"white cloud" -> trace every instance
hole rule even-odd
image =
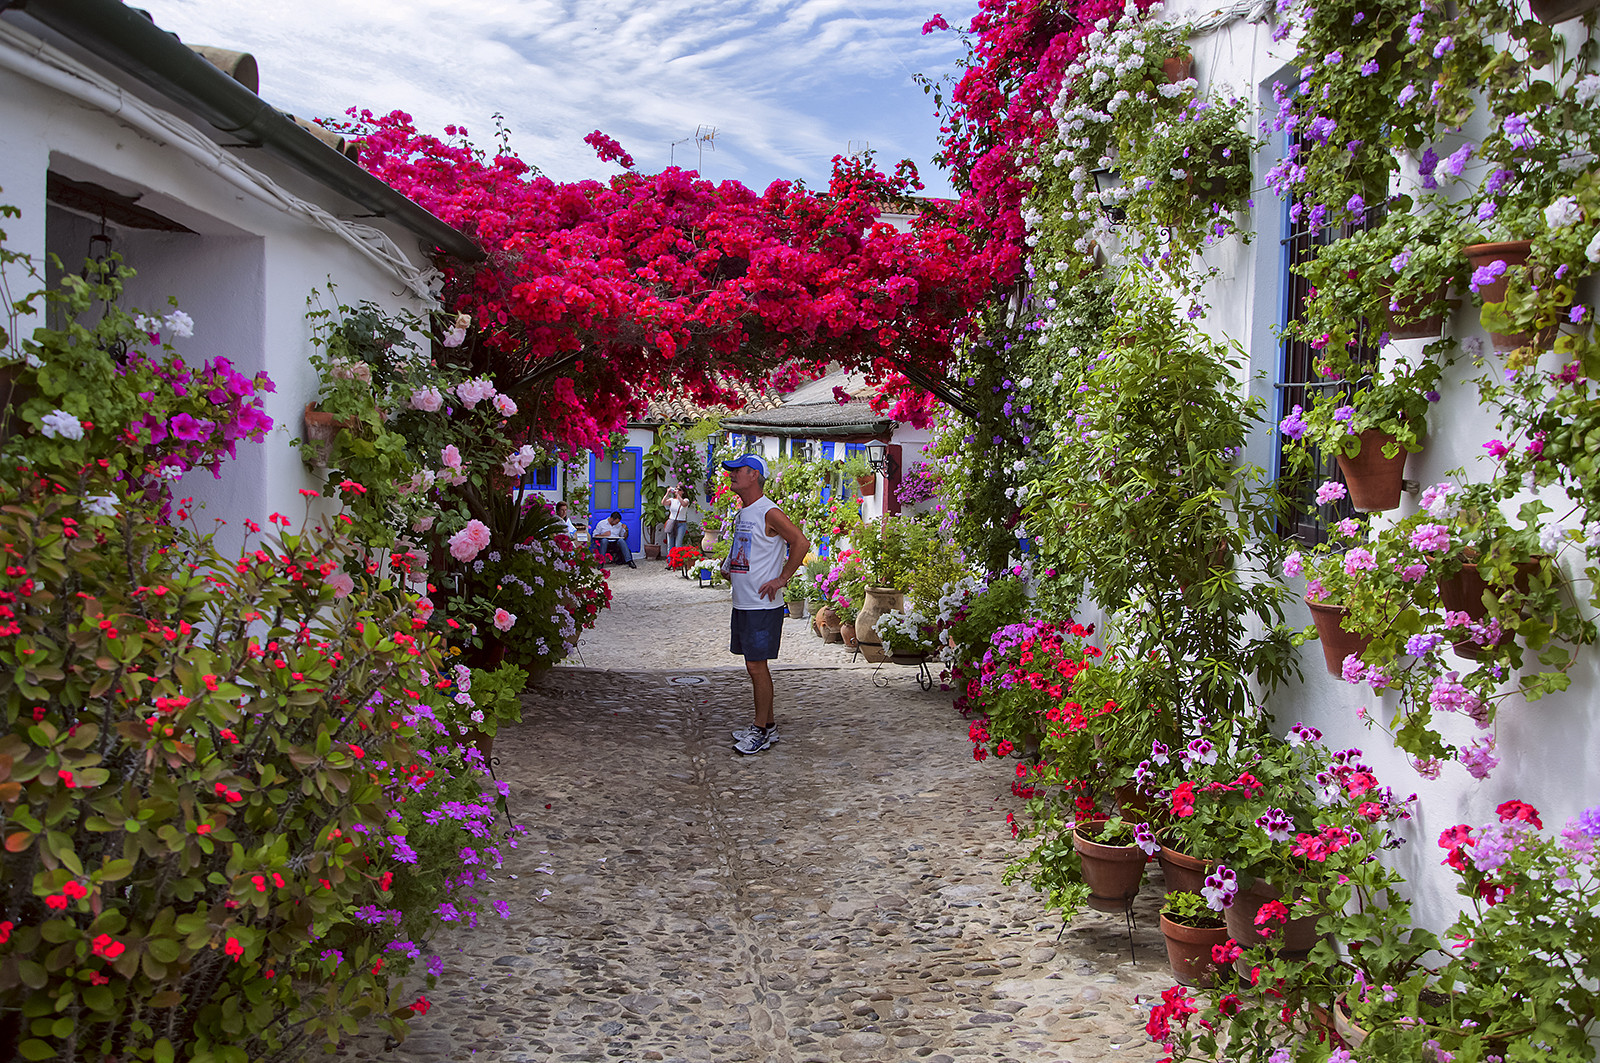
[[[802,178],[814,186],[826,183],[830,159],[850,142],[869,142],[881,161],[916,159],[932,193],[948,192],[948,184],[930,165],[938,123],[911,73],[951,73],[961,48],[952,33],[919,36],[920,26],[936,9],[936,0],[641,0],[630,4],[572,0],[495,0],[447,3],[442,0],[281,0],[271,6],[237,0],[143,0],[159,24],[188,41],[250,50],[260,62],[263,97],[284,109],[311,116],[337,114],[348,106],[407,111],[424,128],[437,132],[447,123],[466,125],[479,145],[492,143],[492,113],[503,113],[518,154],[560,180],[609,174],[581,139],[596,127],[618,139],[648,171],[667,165],[670,142],[691,136],[700,125],[716,127],[715,148],[704,155],[704,173],[714,179],[737,179],[760,190],[772,180]],[[695,166],[695,144],[677,146],[677,164]]]

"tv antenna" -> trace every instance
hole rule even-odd
[[[693,135],[670,142],[669,147],[669,166],[675,164],[675,149],[677,145],[693,141],[697,146],[697,171],[703,170],[703,152],[707,146],[715,150],[714,140],[718,131],[717,127],[700,124]]]

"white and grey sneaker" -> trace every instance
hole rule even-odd
[[[752,724],[747,726],[735,729],[731,733],[735,741],[742,740],[746,735],[762,730]],[[779,734],[775,723],[766,729],[770,742],[775,743],[779,740]]]
[[[777,740],[777,730],[775,726],[767,728],[753,727],[734,743],[734,750],[742,755],[751,755],[767,749]]]

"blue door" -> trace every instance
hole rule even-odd
[[[590,527],[608,518],[613,511],[620,511],[628,532],[629,548],[637,554],[641,548],[641,510],[640,487],[642,447],[629,447],[620,449],[614,460],[601,456],[591,456],[591,494],[589,515]]]

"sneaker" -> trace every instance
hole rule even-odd
[[[748,725],[731,731],[732,737],[737,741],[741,740],[747,735],[762,730],[754,725]],[[780,737],[775,723],[767,729],[767,736],[769,743],[776,743]]]
[[[637,569],[637,562],[629,560],[628,565],[630,569]]]
[[[734,744],[735,751],[743,755],[751,755],[762,751],[770,747],[776,739],[776,728],[753,728]]]

